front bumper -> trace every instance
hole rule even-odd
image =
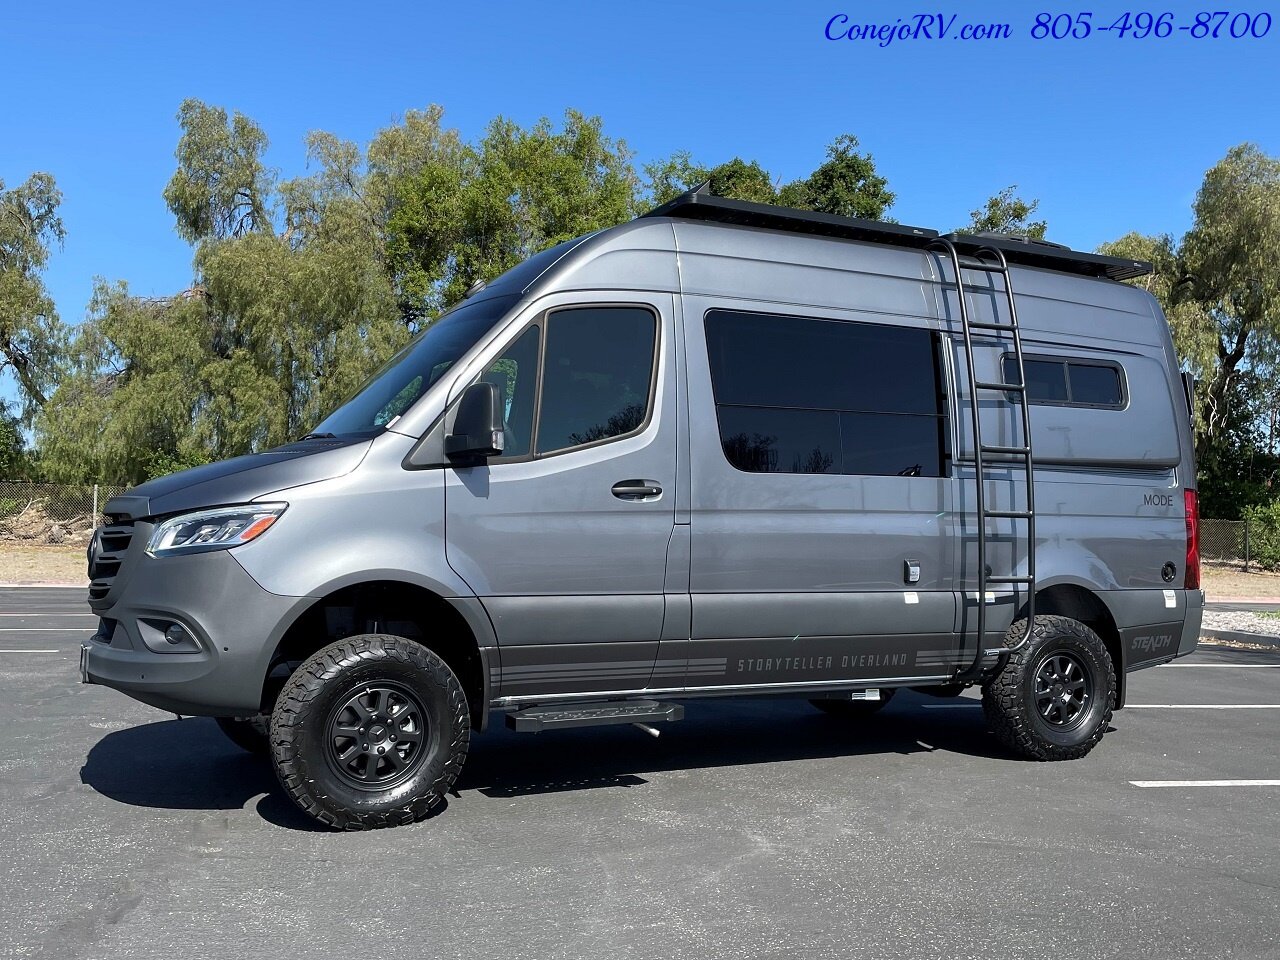
[[[90,605],[102,620],[97,634],[82,645],[80,667],[82,682],[109,686],[151,706],[185,715],[243,716],[261,710],[264,684],[278,641],[298,613],[312,602],[310,598],[277,596],[263,589],[238,563],[230,550],[158,559],[147,555],[136,545],[108,594]],[[184,627],[189,641],[171,648],[165,644],[164,623]]]

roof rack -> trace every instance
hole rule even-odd
[[[668,217],[764,228],[879,243],[924,250],[942,236],[936,230],[736,200],[712,195],[708,180],[641,217]],[[1075,251],[1061,245],[1014,235],[985,232],[979,235],[952,233],[944,235],[961,253],[974,255],[984,248],[1000,250],[1010,263],[1115,280],[1123,280],[1150,274],[1154,267],[1146,262]]]

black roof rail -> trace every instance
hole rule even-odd
[[[931,229],[848,217],[731,199],[712,195],[708,181],[646,213],[642,217],[666,217],[772,229],[886,244],[924,250],[942,235]],[[944,235],[963,253],[971,256],[980,253],[983,248],[998,249],[1011,263],[1115,280],[1124,280],[1152,273],[1153,266],[1146,262],[1075,251],[1061,245],[1022,236],[984,232],[978,235],[951,233]]]

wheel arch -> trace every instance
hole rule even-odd
[[[1037,590],[1035,597],[1036,614],[1064,616],[1087,625],[1101,638],[1115,667],[1116,681],[1116,710],[1124,706],[1127,681],[1124,647],[1118,626],[1110,609],[1097,593],[1086,586],[1072,582],[1058,582]],[[1028,610],[1024,603],[1015,619],[1024,619]]]
[[[453,597],[407,578],[379,576],[366,579],[340,581],[316,593],[313,602],[296,612],[291,623],[282,632],[266,668],[261,695],[262,708],[267,713],[291,672],[304,660],[328,644],[344,637],[367,633],[382,633],[405,637],[432,650],[444,660],[460,680],[467,697],[473,727],[481,731],[487,724],[492,670],[497,651],[492,625],[479,601],[473,597]]]

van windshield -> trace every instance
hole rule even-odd
[[[497,296],[470,303],[463,303],[438,319],[375,372],[357,392],[316,426],[311,435],[376,435],[417,400],[460,358],[506,314],[517,298],[513,296]]]

